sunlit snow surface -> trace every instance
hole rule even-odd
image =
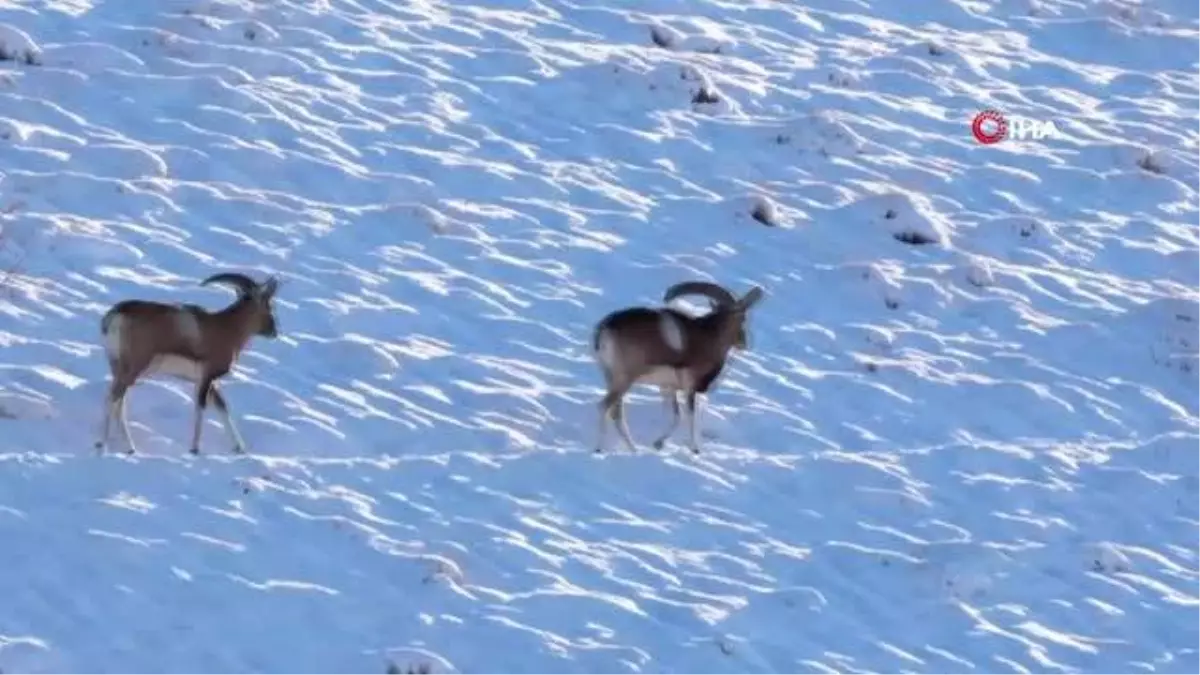
[[[703,0],[561,1],[204,0],[0,2],[0,265],[14,270],[0,304],[0,662],[3,672],[383,672],[386,667],[466,672],[1197,672],[1198,7],[1194,1]],[[224,388],[253,454],[236,458],[217,415],[208,415],[200,457],[190,457],[191,388],[168,380],[144,381],[129,396],[137,456],[94,453],[107,377],[98,318],[116,300],[133,297],[221,306],[233,296],[198,280],[226,269],[280,275],[279,341],[255,341]],[[735,356],[703,413],[704,454],[690,456],[682,427],[664,453],[646,447],[667,421],[656,391],[635,389],[627,410],[642,451],[592,455],[601,379],[588,350],[592,323],[618,306],[658,303],[666,286],[694,277],[768,292],[751,317],[751,350]],[[1062,136],[978,145],[969,121],[984,108],[1055,123]]]

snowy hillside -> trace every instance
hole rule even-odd
[[[0,310],[0,672],[829,672],[1198,671],[1198,429],[1200,13],[1194,0],[43,0],[0,0]],[[687,279],[715,280],[740,293],[758,283],[768,294],[751,316],[750,350],[734,356],[701,417],[705,452],[691,456],[683,427],[661,453],[647,447],[667,420],[656,390],[635,389],[627,409],[640,452],[592,453],[601,380],[588,348],[592,323],[616,307],[658,303],[666,286]],[[94,452],[108,375],[99,335],[100,315],[130,297],[223,307],[234,296],[198,281],[227,269],[280,277],[278,340],[256,340],[223,386],[251,453],[236,457],[214,410],[208,414],[200,456],[189,456],[190,386],[147,379],[130,392],[128,410],[138,454]],[[1056,125],[1059,135],[978,144],[970,123],[984,109]]]

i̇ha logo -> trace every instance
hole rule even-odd
[[[1059,133],[1053,122],[1048,120],[1043,121],[1024,117],[1009,117],[996,110],[990,109],[979,112],[973,119],[971,125],[971,133],[980,144],[992,145],[1008,138],[1016,140],[1042,140],[1048,137],[1058,137]]]

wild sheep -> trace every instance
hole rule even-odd
[[[226,399],[215,382],[228,373],[251,338],[256,335],[268,338],[277,338],[278,329],[271,302],[278,288],[278,280],[271,276],[262,285],[240,273],[218,273],[202,281],[201,286],[216,283],[226,284],[237,290],[238,298],[223,310],[212,312],[194,304],[171,304],[133,299],[117,303],[102,318],[101,329],[112,378],[105,402],[105,414],[100,438],[95,447],[103,454],[109,438],[112,418],[119,416],[129,455],[135,452],[125,413],[125,399],[128,389],[143,377],[160,374],[183,379],[195,383],[195,411],[190,453],[198,454],[204,409],[210,401],[221,413],[227,430],[234,442],[234,452],[245,453],[245,445],[233,422]]]
[[[673,308],[630,307],[612,312],[598,322],[593,331],[593,352],[605,379],[606,393],[599,405],[599,430],[596,452],[603,452],[608,419],[611,415],[623,440],[632,452],[635,448],[624,417],[623,398],[635,384],[657,385],[673,414],[669,427],[652,445],[659,450],[677,427],[680,415],[677,392],[685,393],[689,417],[689,446],[695,454],[700,451],[697,435],[697,394],[707,393],[723,369],[730,348],[746,349],[748,344],[745,320],[747,313],[765,295],[762,287],[754,286],[740,300],[722,286],[702,281],[688,281],[671,286],[664,294],[664,303],[687,294],[705,295],[712,300],[712,310],[705,315],[692,316]]]

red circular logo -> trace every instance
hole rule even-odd
[[[988,109],[978,113],[974,118],[971,125],[972,134],[980,144],[993,144],[1002,140],[1007,136],[1008,124],[1003,114],[995,110]]]

